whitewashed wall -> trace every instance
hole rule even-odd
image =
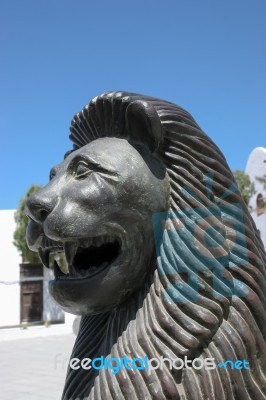
[[[0,326],[18,325],[20,322],[20,295],[19,272],[19,265],[21,261],[21,258],[17,249],[13,244],[13,235],[16,227],[14,217],[15,210],[0,210]]]
[[[251,210],[251,214],[254,220],[256,225],[260,232],[262,240],[266,249],[266,189],[263,184],[256,178],[261,178],[266,176],[266,148],[258,147],[253,150],[250,155],[247,162],[246,170],[245,172],[249,175],[252,182],[254,183],[256,192],[251,198],[249,204]],[[265,211],[258,215],[257,204],[257,197],[260,192],[264,198],[265,206]]]
[[[0,327],[19,325],[20,323],[20,269],[19,265],[22,260],[18,250],[13,244],[13,236],[16,226],[14,219],[15,210],[0,210]],[[52,277],[52,273],[46,268],[44,268],[43,289],[43,321],[55,321],[57,322],[64,321],[68,324],[72,324],[75,316],[64,312],[54,303],[48,292],[48,282]]]

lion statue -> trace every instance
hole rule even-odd
[[[50,294],[64,310],[82,316],[78,335],[73,350],[72,359],[82,360],[86,358],[127,359],[159,358],[206,361],[213,358],[216,366],[212,368],[173,368],[165,361],[160,368],[121,368],[117,374],[109,368],[68,368],[62,399],[67,400],[142,400],[146,399],[219,400],[266,400],[266,258],[262,243],[224,157],[214,143],[200,128],[189,113],[173,103],[141,95],[123,92],[106,92],[92,100],[72,121],[70,137],[74,145],[62,162],[51,170],[49,183],[27,201],[26,212],[30,219],[27,231],[27,239],[30,249],[38,252],[44,265],[54,269],[54,279],[49,284]],[[246,368],[238,368],[243,360],[246,364]]]

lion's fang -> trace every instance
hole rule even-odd
[[[68,266],[69,270],[71,266],[72,266],[74,258],[76,254],[78,248],[78,244],[74,242],[66,242],[64,245],[64,249],[66,261],[67,261]]]
[[[45,249],[39,248],[38,251],[39,256],[43,265],[48,268],[49,268],[49,252],[44,250]]]

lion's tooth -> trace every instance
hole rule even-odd
[[[87,248],[93,246],[95,246],[95,238],[93,237],[91,237],[87,239],[86,240],[84,243],[84,247]]]
[[[72,243],[68,242],[67,241],[64,245],[65,256],[68,266],[69,270],[70,268],[70,267],[73,263],[74,258],[76,254],[78,246],[78,244],[73,242]]]
[[[69,269],[67,261],[64,253],[60,253],[55,256],[55,260],[56,260],[59,267],[64,274],[68,274],[69,273]]]
[[[79,246],[83,248],[87,248],[91,246],[93,243],[93,238],[87,238],[85,239],[81,239],[79,242]]]
[[[62,274],[60,269],[58,265],[56,260],[54,260],[54,265],[53,263],[54,270],[54,274],[56,278],[60,277]]]
[[[110,235],[107,235],[105,238],[106,243],[110,243],[114,241],[114,237]]]
[[[73,265],[74,264],[70,264],[68,265],[69,269],[69,275],[73,277],[77,276],[78,275],[76,269]]]
[[[106,238],[103,236],[98,236],[100,237],[96,237],[94,243],[95,246],[98,247],[99,247],[106,242]]]
[[[39,256],[43,265],[48,268],[49,268],[49,251],[45,251],[44,249],[40,248],[39,247],[38,252]]]
[[[84,244],[86,245],[83,247],[87,248],[93,246],[95,246],[95,239],[97,238],[91,237],[87,239]]]

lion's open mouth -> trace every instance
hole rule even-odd
[[[49,242],[47,247],[43,247],[39,249],[39,255],[43,263],[47,267],[53,267],[54,271],[55,279],[63,279],[70,278],[70,279],[90,277],[100,272],[112,263],[119,255],[121,246],[118,238],[105,235],[93,238],[80,239],[78,242],[66,242],[60,245],[59,244],[51,246]]]

